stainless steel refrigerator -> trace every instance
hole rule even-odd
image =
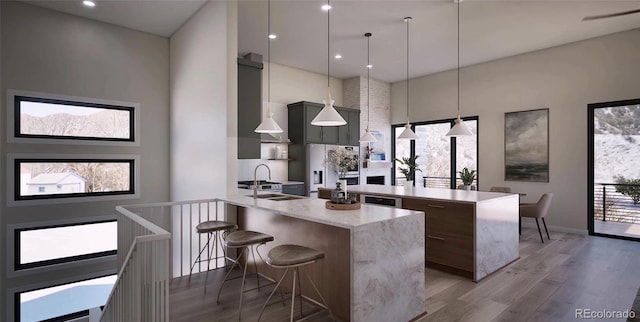
[[[335,188],[338,177],[335,171],[331,167],[325,166],[324,161],[328,156],[328,154],[340,148],[344,148],[352,150],[357,156],[359,153],[359,148],[355,146],[326,145],[322,144],[307,144],[307,168],[306,180],[308,189],[307,194],[311,197],[317,197],[318,188]],[[355,185],[359,184],[359,162],[357,162],[354,168],[350,169],[347,173],[347,185]]]

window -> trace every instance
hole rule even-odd
[[[97,278],[39,289],[17,293],[15,293],[15,301],[18,308],[16,315],[16,321],[36,321],[57,320],[63,317],[78,317],[83,315],[82,313],[87,311],[92,308],[105,305],[108,297],[117,278],[116,274],[103,277]]]
[[[413,123],[413,129],[419,139],[413,140],[400,140],[396,138],[404,129],[404,124],[392,125],[393,132],[397,135],[393,143],[393,159],[398,158],[418,155],[416,162],[421,171],[416,173],[415,185],[422,185],[435,188],[456,188],[461,182],[458,172],[466,167],[477,172],[478,166],[478,118],[474,117],[464,118],[465,124],[474,132],[474,136],[453,138],[445,136],[454,123],[454,119]],[[393,181],[397,185],[404,183],[404,176],[398,171],[398,167],[394,161]],[[477,186],[477,176],[473,185]]]
[[[17,229],[15,231],[15,266],[16,270],[69,262],[85,259],[115,255],[117,250],[117,222],[112,220],[100,222],[75,224]]]
[[[399,127],[395,127],[393,132],[395,137],[395,143],[393,147],[394,155],[393,160],[397,159],[395,158],[401,159],[404,157],[410,157],[412,154],[411,145],[409,140],[399,140],[398,138],[404,130],[403,126]],[[404,175],[399,171],[399,167],[395,166],[394,169],[395,180],[391,180],[398,185],[402,185],[406,179]],[[394,160],[394,164],[396,163]]]
[[[419,138],[415,141],[417,158],[417,162],[422,172],[418,173],[419,177],[415,179],[417,185],[424,185],[425,179],[428,187],[446,188],[450,188],[451,184],[451,139],[444,135],[450,128],[450,122],[439,122],[439,123],[415,125],[416,132]],[[418,179],[422,176],[422,180]]]
[[[15,180],[14,194],[15,200],[25,200],[96,196],[134,194],[134,159],[49,159],[41,158],[27,159],[15,158],[14,163],[14,174]]]
[[[14,136],[25,138],[41,138],[71,140],[90,140],[127,141],[131,142],[135,141],[134,120],[134,106],[120,106],[76,101],[14,95]]]

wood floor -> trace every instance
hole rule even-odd
[[[625,310],[630,308],[640,285],[640,243],[629,241],[551,232],[551,241],[540,242],[537,230],[524,228],[520,244],[520,259],[478,283],[453,275],[430,269],[426,273],[426,309],[429,314],[419,321],[575,321],[575,309],[608,310]],[[171,321],[239,321],[237,315],[239,279],[226,284],[221,297],[221,303],[216,306],[216,294],[221,277],[219,272],[212,271],[209,275],[207,294],[203,294],[204,274],[194,275],[190,283],[184,278],[172,280],[170,294]],[[259,292],[253,291],[246,294],[242,321],[256,321],[258,313],[273,286]],[[284,306],[278,301],[280,297],[277,292],[262,321],[287,321],[289,313],[289,298]],[[308,321],[330,321],[327,315],[323,314]],[[249,287],[255,287],[256,281],[252,277]],[[305,305],[305,312],[313,310]],[[296,315],[300,309],[296,303]]]

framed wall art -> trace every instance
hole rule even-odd
[[[549,108],[542,108],[540,109],[511,112],[505,112],[505,181],[513,181],[549,182]]]
[[[370,162],[378,162],[387,161],[386,158],[385,141],[385,137],[384,133],[377,131],[371,131],[371,134],[375,137],[376,141],[368,143],[368,148],[370,156]]]

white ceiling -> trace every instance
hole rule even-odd
[[[169,37],[177,30],[204,4],[207,0],[94,0],[96,7],[90,8],[84,6],[81,0],[70,1],[66,0],[20,0],[24,2],[59,11],[137,30],[165,37]]]
[[[340,53],[344,57],[340,60],[331,59],[331,75],[342,79],[366,74],[366,43],[365,32],[372,32],[371,43],[371,77],[391,82],[406,79],[406,25],[401,19],[406,16],[414,17],[410,25],[410,78],[455,68],[457,63],[456,6],[452,1],[410,1],[390,0],[382,1],[334,0],[331,16],[331,54]],[[640,8],[640,1],[538,1],[516,0],[491,1],[467,0],[462,3],[460,14],[460,56],[462,66],[484,62],[640,27],[640,14],[587,22],[580,21],[585,16]],[[271,5],[272,19],[272,31],[279,36],[272,44],[272,61],[324,74],[327,70],[326,13],[319,8],[325,1],[289,1],[273,0]],[[267,1],[240,1],[238,11],[238,50],[240,54],[251,52],[266,53]]]
[[[374,67],[371,71],[371,77],[391,82],[406,78],[406,25],[401,19],[406,16],[414,17],[410,25],[410,78],[456,68],[457,63],[456,6],[452,1],[354,0],[333,0],[331,18],[331,54],[342,53],[343,60],[331,59],[331,76],[347,78],[366,74],[366,43],[365,32],[371,32],[371,61]],[[597,1],[575,0],[467,0],[462,3],[460,15],[460,58],[462,66],[484,62],[640,27],[640,14],[586,22],[580,21],[584,16],[622,11],[640,8],[640,0],[630,1],[604,0]],[[326,13],[319,8],[326,1],[308,0],[272,0],[272,31],[279,36],[272,43],[272,61],[278,63],[325,74],[327,69]],[[79,0],[21,0],[40,6],[163,36],[170,36],[204,4],[206,0],[96,0],[96,8],[85,8]],[[266,56],[267,0],[252,1],[238,0],[238,52],[242,55],[249,52],[261,53]]]

